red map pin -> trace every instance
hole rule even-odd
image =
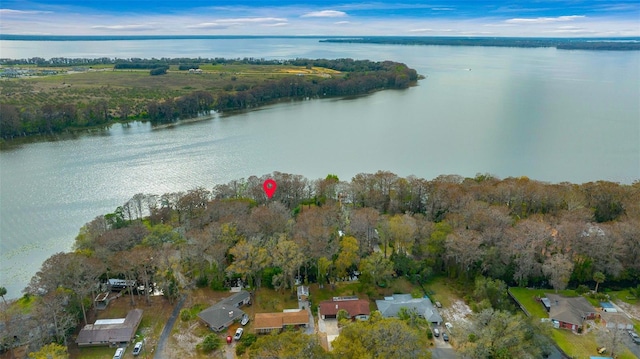
[[[276,190],[277,186],[276,182],[272,179],[267,179],[263,184],[263,188],[268,198],[271,199]]]

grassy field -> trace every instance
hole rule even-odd
[[[459,286],[459,285],[444,277],[439,277],[427,283],[424,287],[429,297],[433,302],[438,301],[445,307],[451,307],[454,300],[460,300],[464,297],[463,290]]]
[[[75,103],[103,99],[114,103],[135,97],[139,99],[160,99],[180,96],[199,90],[214,92],[221,91],[226,88],[250,87],[263,82],[293,75],[302,75],[316,77],[340,76],[340,72],[322,68],[311,68],[286,65],[201,65],[202,73],[196,74],[185,71],[171,70],[164,76],[150,76],[149,70],[116,70],[112,68],[101,68],[88,71],[68,73],[64,72],[56,75],[0,80],[0,102],[18,105],[39,105],[45,103]],[[61,67],[60,71],[67,71]]]
[[[596,336],[593,332],[585,335],[577,335],[567,330],[553,329],[552,332],[552,336],[554,340],[562,350],[572,358],[580,359],[582,358],[587,359],[591,356],[596,356],[598,347]],[[635,355],[625,348],[623,352],[617,354],[616,359],[636,359]]]

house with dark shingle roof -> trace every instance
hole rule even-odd
[[[245,312],[240,309],[239,308],[250,303],[250,296],[249,292],[242,290],[204,310],[199,313],[198,316],[211,329],[218,332],[223,330],[228,327],[234,322],[241,319]]]
[[[347,313],[349,318],[364,317],[368,317],[370,314],[369,302],[366,300],[360,299],[356,297],[335,297],[331,300],[324,301],[319,303],[319,316],[323,319],[337,318],[337,314],[339,310],[345,310]]]
[[[98,320],[93,324],[87,324],[81,329],[76,340],[77,346],[100,346],[104,345],[113,346],[125,345],[130,343],[134,337],[142,318],[143,311],[140,309],[135,309],[128,312],[126,318],[110,319],[104,319]]]
[[[583,326],[584,321],[590,319],[595,319],[597,315],[596,309],[590,304],[586,298],[581,296],[575,297],[566,297],[555,294],[545,293],[546,297],[549,300],[542,302],[548,307],[549,317],[557,327],[576,331]]]
[[[408,310],[414,310],[422,317],[428,321],[437,325],[441,324],[443,320],[437,310],[433,305],[431,301],[428,297],[418,298],[414,298],[409,294],[394,294],[390,297],[386,297],[382,300],[376,300],[376,304],[383,317],[398,317],[401,308],[405,308]]]

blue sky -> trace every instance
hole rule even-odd
[[[130,0],[89,0],[81,1],[59,0],[34,1],[1,0],[0,5],[0,32],[5,34],[52,35],[321,35],[365,36],[370,35],[418,36],[532,36],[555,37],[603,37],[640,36],[640,0],[515,0],[502,2],[481,0],[473,1],[346,1],[326,0],[313,2],[289,0],[281,1],[266,0],[258,1],[179,0],[165,1]]]

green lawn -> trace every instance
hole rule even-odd
[[[529,313],[533,318],[548,318],[548,315],[541,302],[540,302],[535,299],[545,297],[545,293],[553,292],[552,290],[546,289],[532,289],[517,287],[512,287],[508,289],[516,299]],[[578,295],[572,290],[563,290],[558,292],[558,294],[569,297],[574,297]]]
[[[592,332],[586,335],[577,335],[567,330],[553,329],[551,335],[560,348],[572,358],[587,358],[598,355],[597,350],[598,346],[595,334]],[[636,359],[636,356],[627,349],[625,347],[623,352],[616,354],[616,359]]]
[[[639,303],[639,302],[638,298],[628,289],[624,289],[626,290],[616,291],[606,291],[606,293],[610,295],[612,301],[613,300],[620,300],[629,304],[630,304],[634,305]]]
[[[461,290],[457,288],[457,284],[445,277],[438,277],[428,282],[424,287],[427,292],[429,297],[433,302],[438,301],[445,307],[450,307],[455,300],[462,299],[464,295]]]

